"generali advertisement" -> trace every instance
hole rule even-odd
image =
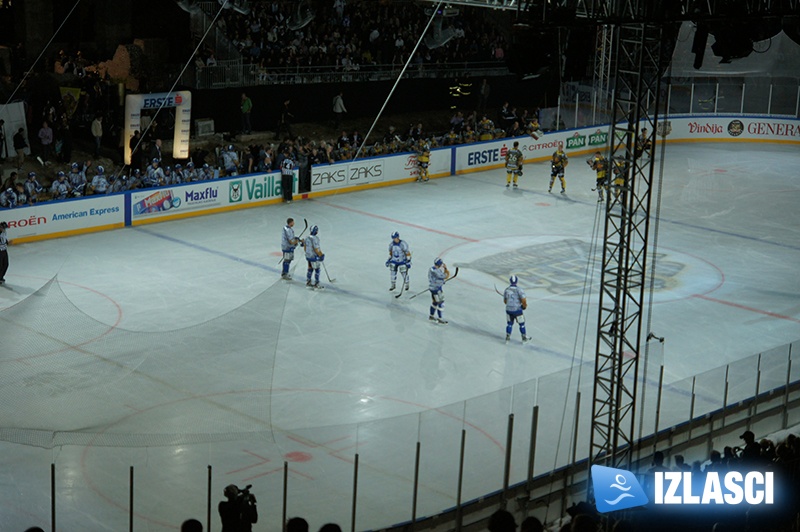
[[[800,120],[788,118],[784,119],[759,116],[695,116],[690,117],[666,118],[659,122],[657,129],[657,137],[668,142],[690,141],[735,141],[789,143],[800,144]]]

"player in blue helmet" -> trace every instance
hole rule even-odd
[[[410,282],[409,271],[411,264],[411,253],[408,245],[406,241],[401,240],[399,232],[393,232],[391,236],[392,240],[389,245],[389,257],[385,264],[390,270],[391,285],[389,291],[393,291],[396,287],[396,280],[398,269],[403,277],[404,289],[408,291]]]
[[[97,166],[96,170],[97,174],[93,178],[91,184],[92,193],[96,195],[108,193],[109,183],[104,173],[104,166]]]
[[[432,300],[430,308],[429,320],[444,324],[449,323],[443,317],[444,302],[443,287],[445,283],[450,277],[450,273],[446,265],[441,258],[436,258],[433,265],[428,271],[429,289],[431,293]]]
[[[311,227],[310,236],[306,237],[302,243],[305,249],[305,253],[308,264],[307,275],[307,286],[315,288],[322,288],[319,282],[321,264],[324,260],[325,256],[320,247],[320,240],[318,234],[319,230],[317,225]],[[312,283],[312,272],[315,277]]]
[[[518,285],[518,276],[512,275],[509,279],[509,285],[505,290],[503,296],[506,307],[507,326],[506,327],[506,342],[510,341],[510,336],[512,331],[514,322],[518,323],[523,343],[531,340],[527,336],[523,311],[527,308],[527,302],[525,293]]]
[[[283,229],[282,233],[281,246],[283,254],[283,262],[281,278],[285,280],[291,280],[292,278],[289,272],[290,263],[294,258],[294,250],[300,241],[295,235],[293,230],[294,222],[294,218],[288,218],[286,225]]]

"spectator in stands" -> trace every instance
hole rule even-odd
[[[54,137],[53,131],[48,122],[45,119],[38,133],[38,137],[42,148],[42,160],[46,163],[49,161],[53,145]]]
[[[520,526],[520,532],[544,532],[544,528],[542,523],[537,517],[529,516],[523,520]]]
[[[156,139],[150,149],[149,158],[150,160],[154,159],[158,159],[159,162],[163,161],[162,148],[161,150],[162,143],[161,139]]]
[[[251,134],[251,122],[250,120],[252,107],[253,107],[252,101],[244,91],[241,95],[241,105],[240,107],[242,119],[242,133],[247,134]]]
[[[215,57],[214,52],[210,52],[209,55],[206,60],[206,66],[215,66],[217,65],[217,61]]]
[[[143,152],[142,139],[141,134],[139,130],[135,130],[133,136],[129,142],[129,146],[131,154],[131,167],[135,169],[141,169],[143,161],[142,152]]]
[[[517,525],[514,516],[506,510],[501,509],[494,512],[490,517],[487,526],[488,532],[515,532]]]
[[[654,485],[655,473],[669,471],[669,468],[664,465],[664,453],[661,451],[656,451],[653,456],[652,465],[645,474],[644,483],[644,489],[649,496],[654,493]]]
[[[335,130],[339,128],[344,114],[348,112],[344,104],[343,99],[343,91],[339,91],[339,92],[333,99],[334,126]]]
[[[478,92],[479,98],[477,109],[478,112],[485,112],[488,104],[491,88],[486,78],[483,78],[481,85]]]
[[[291,99],[288,99],[283,102],[280,112],[280,118],[275,136],[275,140],[281,139],[280,138],[281,133],[285,132],[289,138],[293,138],[293,134],[291,128],[291,123],[294,117],[290,110]]]
[[[25,157],[25,149],[29,148],[25,137],[25,132],[24,128],[19,128],[18,132],[13,136],[13,145],[16,152],[17,160],[17,170],[20,171],[24,163]]]
[[[752,431],[748,430],[741,434],[740,438],[745,442],[745,446],[741,452],[740,458],[743,465],[753,466],[759,464],[761,461],[761,446],[755,441],[755,437]]]
[[[95,144],[94,157],[98,158],[100,154],[100,150],[103,134],[102,117],[101,115],[97,115],[91,125],[91,133],[94,139]]]
[[[286,532],[308,532],[309,528],[308,522],[304,518],[298,517],[293,517],[288,520],[285,528]]]
[[[691,472],[692,468],[690,465],[686,464],[683,455],[678,454],[674,456],[675,465],[673,469],[676,471],[685,472]]]
[[[181,527],[180,532],[203,532],[203,527],[201,522],[195,519],[188,519],[182,523]]]

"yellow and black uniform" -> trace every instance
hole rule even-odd
[[[625,161],[617,159],[618,160],[614,160],[612,167],[612,172],[614,175],[613,181],[614,193],[615,197],[619,196],[622,186],[625,184],[625,180],[627,172],[627,165]]]
[[[637,137],[635,147],[636,157],[641,157],[644,153],[648,156],[650,155],[650,151],[652,147],[652,143],[647,132],[647,129],[642,129],[641,134]]]
[[[430,145],[424,141],[420,141],[417,153],[417,165],[419,169],[419,173],[417,181],[429,181],[428,172],[428,168],[430,160]]]
[[[508,150],[505,159],[506,163],[507,181],[506,187],[510,186],[513,177],[513,187],[518,187],[517,181],[518,177],[522,175],[522,172],[524,157],[522,153],[519,149],[519,142],[515,141],[512,149]]]
[[[492,140],[494,137],[494,123],[490,120],[485,115],[478,124],[478,130],[479,140],[483,141],[486,140]]]
[[[600,152],[596,152],[594,157],[588,161],[587,161],[592,169],[596,171],[596,189],[599,195],[598,202],[604,201],[603,191],[608,188],[608,181],[607,170],[608,164],[607,160]]]
[[[558,177],[561,183],[561,192],[563,195],[566,191],[566,187],[564,173],[565,169],[568,164],[568,157],[564,151],[559,147],[559,149],[553,153],[551,161],[551,176],[549,184],[548,192],[551,192],[556,177]]]

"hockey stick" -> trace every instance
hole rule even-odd
[[[403,284],[399,292],[395,297],[396,299],[402,296],[404,290],[407,290],[406,285],[407,287],[407,275],[408,277],[407,271],[403,273]]]
[[[323,269],[328,280],[328,282],[333,283],[337,280],[336,279],[332,279],[329,275],[326,267],[324,261],[322,263]]]
[[[304,228],[300,235],[296,237],[299,242],[300,238],[301,236],[302,238],[302,234],[306,231],[308,227],[308,223],[306,218],[304,218]],[[283,261],[284,260],[282,256],[281,258],[277,264],[278,265],[280,265]]]
[[[494,285],[494,289],[497,294],[505,298],[504,294],[499,291],[496,286],[497,285]]]
[[[443,284],[445,284],[456,277],[458,275],[459,269],[460,268],[456,267],[454,275],[445,280]],[[425,290],[413,295],[408,299],[412,299],[429,291],[430,290]]]

